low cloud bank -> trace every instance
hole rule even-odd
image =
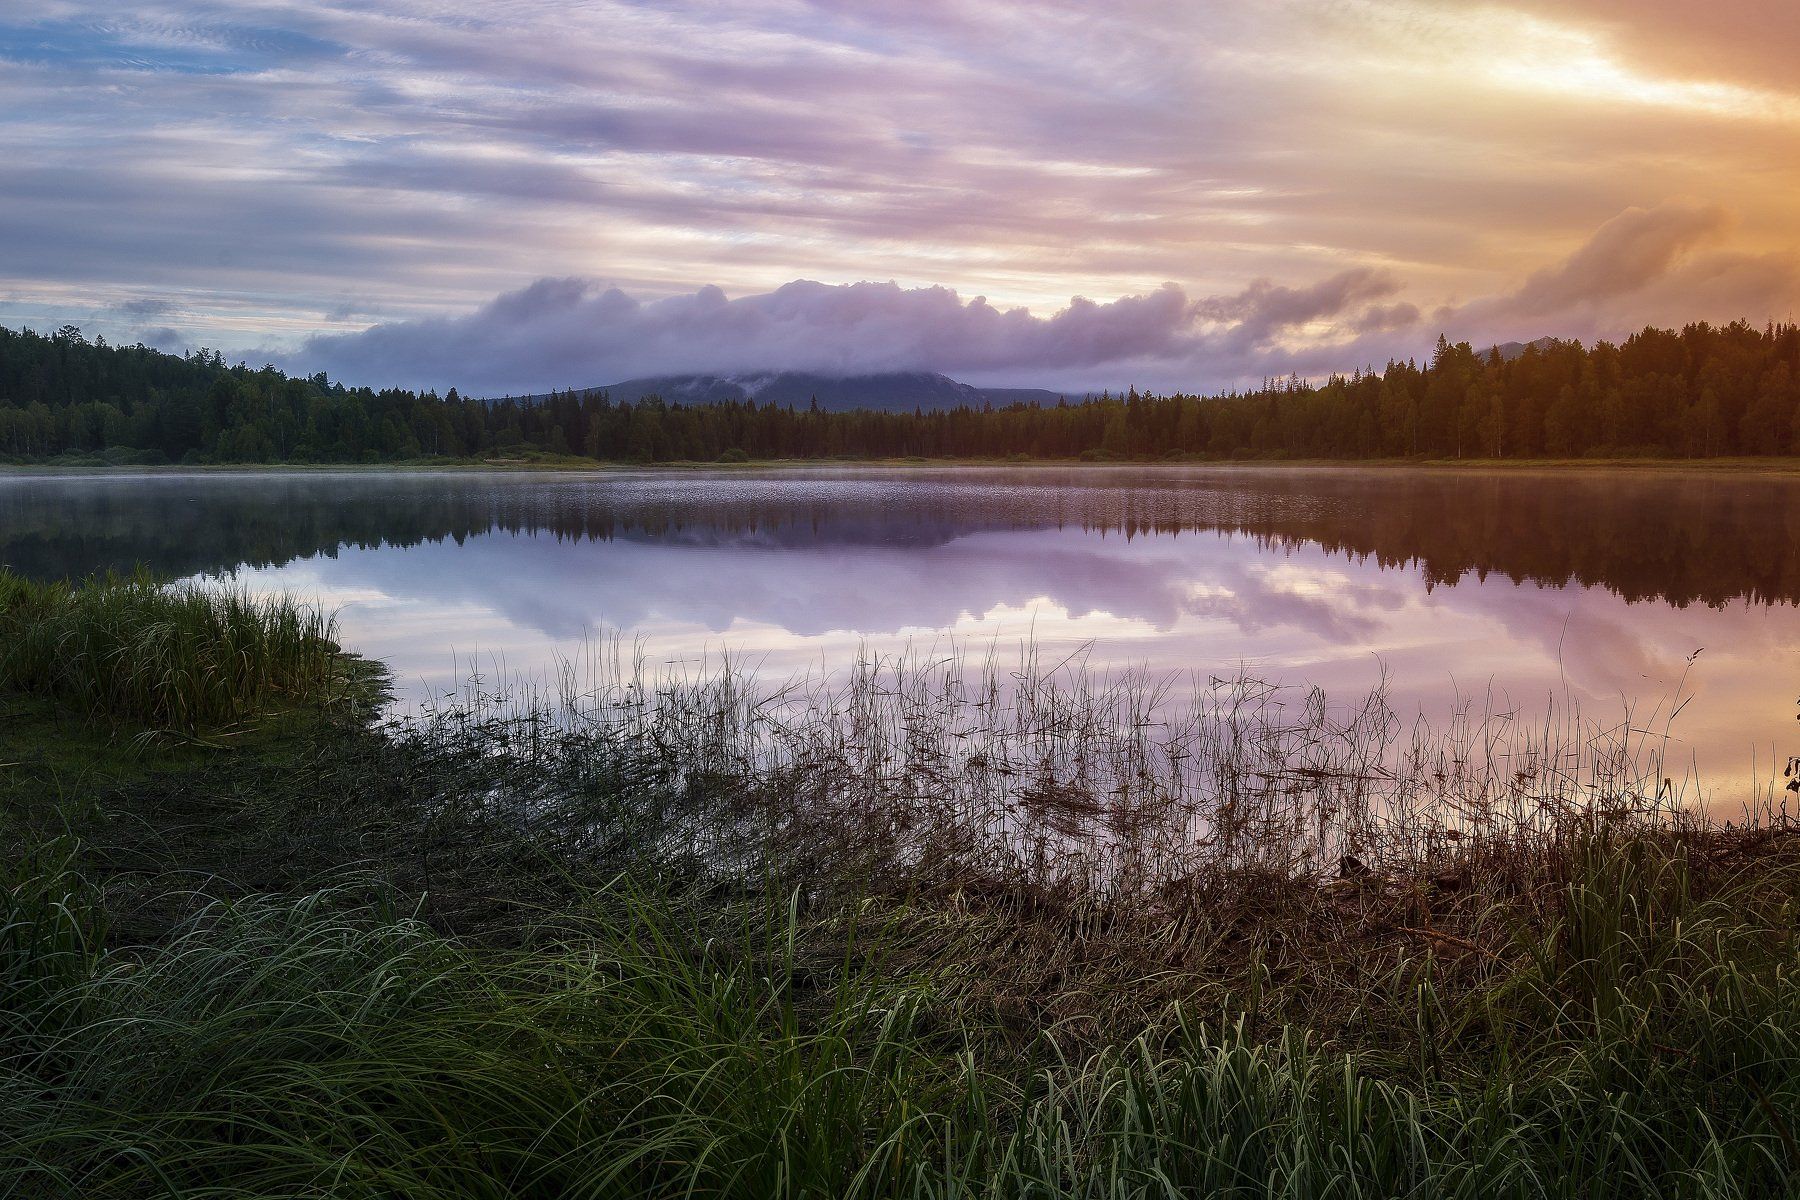
[[[1730,218],[1721,208],[1673,202],[1621,212],[1566,258],[1532,273],[1513,291],[1437,308],[1428,324],[1389,271],[1355,267],[1299,288],[1262,280],[1230,295],[1193,297],[1176,284],[1102,303],[1078,297],[1052,316],[1001,308],[943,287],[904,288],[892,283],[828,284],[801,279],[765,293],[729,298],[718,286],[648,302],[579,278],[541,279],[462,316],[382,323],[357,333],[314,336],[281,361],[297,371],[324,371],[354,383],[447,386],[488,394],[601,384],[645,375],[799,370],[838,375],[927,369],[981,382],[1011,381],[1081,390],[1135,383],[1162,388],[1213,389],[1292,371],[1316,375],[1421,354],[1438,331],[1480,343],[1522,336],[1617,336],[1648,323],[1782,316],[1800,295],[1800,268],[1790,256],[1742,254],[1717,247]]]
[[[1076,297],[1063,310],[1041,318],[1022,308],[1003,309],[944,287],[904,288],[892,283],[828,284],[798,280],[769,292],[730,299],[717,287],[648,302],[578,279],[545,279],[499,297],[464,316],[379,324],[359,333],[313,337],[289,360],[298,367],[356,381],[455,383],[466,390],[516,391],[671,373],[800,370],[831,374],[926,370],[983,378],[1003,375],[1105,378],[1123,363],[1230,363],[1257,354],[1286,332],[1312,322],[1365,318],[1369,301],[1390,295],[1398,285],[1369,271],[1352,271],[1302,290],[1259,283],[1236,295],[1193,300],[1176,284],[1106,302]]]

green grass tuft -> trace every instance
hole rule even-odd
[[[259,599],[246,593],[188,583],[163,586],[145,573],[89,579],[79,584],[34,582],[0,569],[0,689],[48,696],[94,720],[132,722],[150,731],[191,737],[232,728],[278,707],[311,702],[343,677],[333,618],[315,608],[283,598]]]

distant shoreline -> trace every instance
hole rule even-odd
[[[1614,471],[1679,473],[1800,475],[1800,456],[1718,458],[1348,459],[1163,459],[1088,461],[1070,458],[1011,459],[1007,458],[780,458],[727,463],[685,460],[661,462],[600,461],[571,458],[523,459],[407,460],[385,463],[226,463],[133,465],[93,463],[0,463],[0,477],[78,475],[318,474],[323,473],[373,474],[454,472],[604,474],[623,472],[726,472],[870,468],[932,470],[998,469],[1167,470],[1202,468],[1216,470],[1417,470],[1546,472]]]

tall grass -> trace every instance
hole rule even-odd
[[[283,598],[259,599],[244,592],[187,583],[163,586],[146,574],[92,578],[80,583],[40,583],[0,570],[0,688],[49,695],[94,719],[129,721],[153,730],[191,736],[236,725],[277,707],[315,700],[341,674],[333,618],[312,607]]]
[[[1338,1050],[1297,1029],[1258,1039],[1228,1013],[1185,1008],[1163,1027],[1072,1057],[1049,1030],[1007,1056],[937,991],[934,974],[897,975],[883,957],[896,933],[880,924],[852,930],[835,959],[807,957],[805,919],[796,903],[749,904],[702,936],[680,898],[602,894],[523,954],[462,946],[343,890],[202,906],[159,947],[105,951],[82,934],[95,921],[51,862],[12,877],[5,895],[9,989],[0,1084],[9,1137],[0,1142],[0,1193],[99,1196],[331,1195],[344,1196],[1094,1197],[1744,1197],[1784,1195],[1800,1177],[1792,1132],[1800,1121],[1800,1001],[1793,944],[1775,938],[1784,910],[1761,883],[1702,902],[1683,898],[1682,859],[1638,844],[1595,851],[1591,874],[1564,887],[1549,925],[1520,933],[1518,972],[1468,1006],[1491,1025],[1515,1027],[1510,1043],[1470,1034],[1469,1014],[1444,1011],[1413,1048]],[[1421,1015],[1443,1007],[1426,985],[1408,1004]],[[1760,938],[1762,950],[1744,958],[1727,943]]]
[[[1448,723],[1404,718],[1380,687],[1343,705],[1316,689],[1277,687],[1246,676],[1172,676],[1139,671],[1102,676],[1069,661],[1045,665],[1028,645],[1015,663],[937,646],[893,656],[863,653],[842,672],[768,681],[728,659],[658,671],[611,642],[564,668],[549,688],[481,677],[393,732],[483,777],[482,804],[511,807],[520,825],[557,823],[560,837],[577,839],[592,781],[660,799],[655,835],[662,850],[684,850],[722,874],[760,875],[773,852],[806,877],[834,874],[942,893],[1007,885],[1110,904],[1166,907],[1215,882],[1251,878],[1318,881],[1343,873],[1426,874],[1490,854],[1520,867],[1602,824],[1616,830],[1703,825],[1681,772],[1667,770],[1655,714],[1626,712],[1606,723],[1554,703],[1534,722],[1484,696],[1461,706]]]

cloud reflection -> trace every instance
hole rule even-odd
[[[83,573],[141,562],[169,574],[216,573],[342,605],[350,644],[389,662],[412,695],[456,684],[473,656],[484,669],[539,675],[611,630],[638,642],[652,661],[687,662],[729,651],[776,675],[842,666],[861,646],[883,651],[948,639],[1010,657],[1027,638],[1055,657],[1080,652],[1094,669],[1261,676],[1356,697],[1387,675],[1399,708],[1442,716],[1464,699],[1541,716],[1553,696],[1610,716],[1630,706],[1648,720],[1683,681],[1695,698],[1676,730],[1716,776],[1742,777],[1753,751],[1785,750],[1800,637],[1800,540],[1787,535],[1800,479],[1749,475],[1170,468],[1070,470],[837,470],[559,475],[293,473],[0,478],[0,560],[35,574]]]
[[[888,653],[946,636],[978,651],[992,645],[1005,659],[1027,638],[1050,658],[1081,651],[1094,669],[1231,674],[1238,670],[1351,698],[1386,678],[1401,709],[1443,718],[1468,699],[1535,715],[1554,697],[1612,717],[1633,705],[1642,720],[1668,708],[1694,650],[1707,647],[1688,684],[1700,697],[1679,723],[1677,744],[1704,756],[1711,776],[1740,777],[1755,747],[1783,734],[1789,679],[1770,664],[1793,659],[1799,613],[1744,603],[1685,609],[1629,602],[1596,586],[1516,584],[1495,575],[1427,588],[1420,569],[1343,558],[1312,544],[1277,550],[1245,538],[1206,533],[1130,539],[1067,528],[971,533],[924,546],[701,547],[650,540],[558,543],[543,536],[496,534],[403,550],[356,550],[252,575],[257,587],[313,589],[326,600],[350,599],[345,618],[354,643],[392,660],[403,679],[431,688],[454,687],[472,656],[489,668],[541,674],[607,631],[625,632],[653,662],[693,662],[728,650],[773,676],[840,665],[860,647]]]

